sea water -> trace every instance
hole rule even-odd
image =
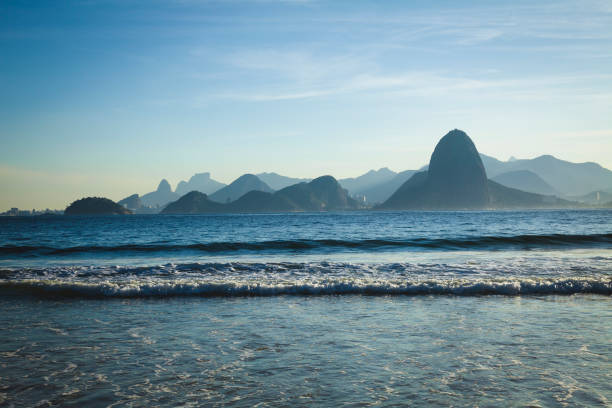
[[[416,406],[611,406],[612,395],[612,211],[367,212],[231,215],[0,218],[0,405],[15,406],[200,406],[204,405],[261,406],[411,405]]]

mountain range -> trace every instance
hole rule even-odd
[[[546,195],[559,195],[561,194],[534,172],[527,170],[516,170],[499,174],[490,179],[502,185],[528,192]]]
[[[165,206],[168,202],[174,201],[180,197],[179,193],[173,192],[170,185],[166,179],[162,179],[157,187],[156,191],[151,192],[144,195],[139,198],[143,206],[155,208],[161,207]]]
[[[612,172],[595,163],[574,163],[558,159],[549,155],[540,156],[533,159],[513,159],[504,161],[479,153],[485,172],[489,180],[503,186],[541,195],[553,195],[569,200],[594,205],[600,205],[612,199]],[[162,180],[155,191],[142,195],[134,194],[118,202],[126,208],[138,213],[153,213],[158,212],[171,202],[175,201],[191,191],[198,191],[207,195],[208,200],[225,204],[237,200],[250,191],[257,191],[272,193],[296,184],[310,182],[312,179],[289,177],[274,173],[245,174],[228,185],[212,179],[209,172],[195,174],[187,181],[180,181],[174,192],[166,179]],[[338,179],[339,184],[348,191],[349,195],[363,205],[374,206],[383,204],[408,180],[420,171],[428,171],[429,164],[418,170],[407,170],[397,173],[385,167],[375,170],[370,170],[359,177]]]
[[[399,173],[395,173],[393,177],[387,180],[377,184],[371,184],[360,190],[353,192],[354,196],[361,198],[366,204],[373,205],[381,203],[388,199],[400,186],[417,172],[417,170],[406,170]]]
[[[199,191],[208,194],[213,193],[226,186],[225,184],[212,179],[209,172],[203,173],[198,173],[193,176],[187,181],[180,181],[177,186],[175,192],[180,196],[184,195],[192,191]]]
[[[369,189],[390,181],[398,174],[385,167],[378,170],[371,170],[359,177],[339,179],[339,183],[353,195],[363,195],[363,192]]]
[[[221,203],[226,203],[234,201],[251,191],[260,191],[270,193],[275,191],[259,178],[252,174],[246,174],[241,176],[230,184],[220,189],[209,196],[209,199]]]
[[[307,178],[296,178],[284,176],[278,174],[273,172],[267,173],[258,173],[256,176],[274,190],[279,190],[289,186],[303,182],[308,182],[313,179]]]
[[[591,162],[579,163],[574,163],[558,159],[550,155],[544,155],[531,159],[520,159],[503,162],[489,156],[481,155],[487,173],[490,178],[494,178],[504,173],[520,170],[527,170],[536,174],[552,188],[564,196],[575,196],[584,195],[597,190],[606,190],[612,188],[612,172],[596,163]]]
[[[249,191],[236,200],[223,204],[212,200],[204,193],[193,191],[182,197],[178,200],[169,204],[162,210],[162,214],[195,214],[199,213],[274,212],[317,211],[342,210],[354,210],[360,208],[356,200],[352,199],[348,194],[332,176],[322,176],[308,183],[303,182],[286,187],[273,193],[257,190]]]

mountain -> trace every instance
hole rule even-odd
[[[502,173],[513,171],[526,170],[535,173],[555,190],[566,196],[577,196],[584,195],[597,190],[604,190],[612,186],[612,172],[596,163],[591,162],[581,163],[574,163],[558,159],[550,155],[545,155],[532,159],[517,159],[512,161],[504,162],[481,154],[488,176],[494,178]]]
[[[222,188],[209,196],[209,199],[221,203],[227,203],[235,200],[247,193],[251,191],[255,191],[272,192],[273,190],[256,176],[252,174],[244,174],[230,184]]]
[[[546,208],[562,208],[566,207],[579,206],[578,203],[567,201],[554,196],[537,194],[523,191],[507,187],[493,181],[489,180],[488,184],[489,198],[488,208],[495,209],[523,209]]]
[[[581,163],[574,163],[558,159],[550,155],[545,155],[532,159],[517,159],[512,156],[510,161],[505,162],[481,153],[481,158],[488,176],[494,179],[504,173],[519,171],[528,171],[535,174],[551,187],[554,192],[567,197],[584,195],[590,192],[601,190],[605,191],[612,183],[612,172],[596,163],[591,162]],[[427,170],[428,166],[424,166],[421,170]]]
[[[173,192],[170,185],[167,180],[163,179],[159,184],[157,190],[153,192],[148,193],[144,195],[140,198],[143,205],[151,207],[161,207],[165,206],[168,202],[174,201],[180,197],[177,193]]]
[[[276,195],[280,196],[295,204],[296,208],[304,211],[350,210],[359,208],[357,201],[349,197],[348,193],[339,183],[336,179],[331,176],[327,175],[315,179],[308,183],[301,183],[287,187],[277,192]]]
[[[280,194],[253,190],[247,193],[234,202],[227,204],[227,212],[246,213],[275,212],[282,212],[305,211],[285,196]]]
[[[65,215],[116,215],[131,214],[131,211],[107,198],[95,197],[87,197],[75,201],[66,208],[64,212]]]
[[[273,193],[268,193],[260,191],[251,191],[233,202],[229,203],[227,207],[230,212],[277,212],[312,211],[354,210],[359,208],[358,202],[350,197],[345,189],[331,176],[322,176],[308,183],[304,182],[292,185]]]
[[[348,190],[351,195],[361,194],[362,191],[389,181],[395,177],[398,174],[385,167],[378,170],[371,170],[361,176],[353,178],[347,178],[338,180],[342,187]]]
[[[192,191],[199,191],[206,194],[210,194],[215,192],[224,187],[226,185],[211,178],[209,171],[204,173],[198,173],[194,175],[187,181],[181,181],[179,182],[175,191],[180,197]]]
[[[406,181],[380,208],[399,209],[407,208],[422,209],[474,209],[485,208],[488,203],[487,180],[485,169],[477,150],[470,138],[462,131],[455,129],[443,137],[436,146],[430,160],[427,172],[419,172]]]
[[[506,172],[491,178],[491,180],[505,186],[528,192],[546,195],[556,195],[560,194],[540,177],[531,171],[527,170],[518,170],[514,171]]]
[[[176,201],[170,203],[160,212],[164,214],[187,214],[210,213],[224,212],[225,205],[210,200],[207,195],[198,191],[192,191],[181,197]]]
[[[372,204],[378,204],[385,201],[405,182],[417,172],[416,170],[407,170],[397,174],[388,181],[380,183],[359,191],[355,194],[365,198],[365,202]]]
[[[142,203],[138,194],[133,194],[119,201],[118,200],[118,204],[122,206],[131,210],[136,210],[142,208]]]
[[[530,193],[507,187],[493,181],[488,180],[483,161],[471,139],[465,132],[455,129],[444,136],[436,146],[426,171],[416,173],[400,187],[390,198],[377,208],[382,209],[456,210],[461,209],[510,208],[532,208],[562,206],[569,206],[570,202],[553,197]]]
[[[312,179],[302,178],[294,178],[283,176],[273,172],[267,173],[263,172],[256,175],[259,179],[265,183],[274,190],[279,190],[289,186],[303,182],[308,182]]]
[[[177,213],[218,213],[223,212],[236,213],[283,212],[306,211],[351,210],[359,208],[359,204],[353,199],[348,194],[332,176],[322,176],[308,183],[305,182],[290,186],[273,193],[254,190],[248,192],[236,200],[225,204],[214,202],[203,193],[192,192],[169,204],[162,212],[166,214]]]
[[[480,156],[488,176],[493,177],[505,172],[513,170],[507,168],[508,163],[499,160],[493,157],[480,153]],[[515,158],[512,163],[517,162]]]

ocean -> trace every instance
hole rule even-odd
[[[612,210],[539,211],[415,212],[356,212],[279,214],[0,217],[0,406],[361,406],[612,406]]]

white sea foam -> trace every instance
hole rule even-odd
[[[1,291],[18,294],[51,295],[89,297],[163,297],[183,296],[224,297],[297,295],[340,295],[349,294],[372,295],[448,295],[461,296],[553,294],[567,295],[581,293],[612,295],[612,276],[594,277],[533,278],[439,279],[413,280],[405,279],[386,280],[364,279],[303,279],[267,281],[218,279],[214,280],[190,279],[162,280],[133,280],[118,282],[102,280],[95,282],[82,282],[59,280],[48,280],[30,279],[0,282]]]
[[[376,295],[452,295],[463,296],[497,294],[502,295],[594,293],[608,295],[612,292],[612,259],[594,260],[587,258],[566,259],[561,257],[544,257],[537,254],[537,258],[527,257],[480,259],[475,258],[456,263],[421,262],[417,263],[283,262],[248,262],[167,264],[146,266],[67,266],[27,269],[1,269],[0,290],[4,293],[31,295],[52,295],[94,297],[234,296],[319,295],[359,294]]]

